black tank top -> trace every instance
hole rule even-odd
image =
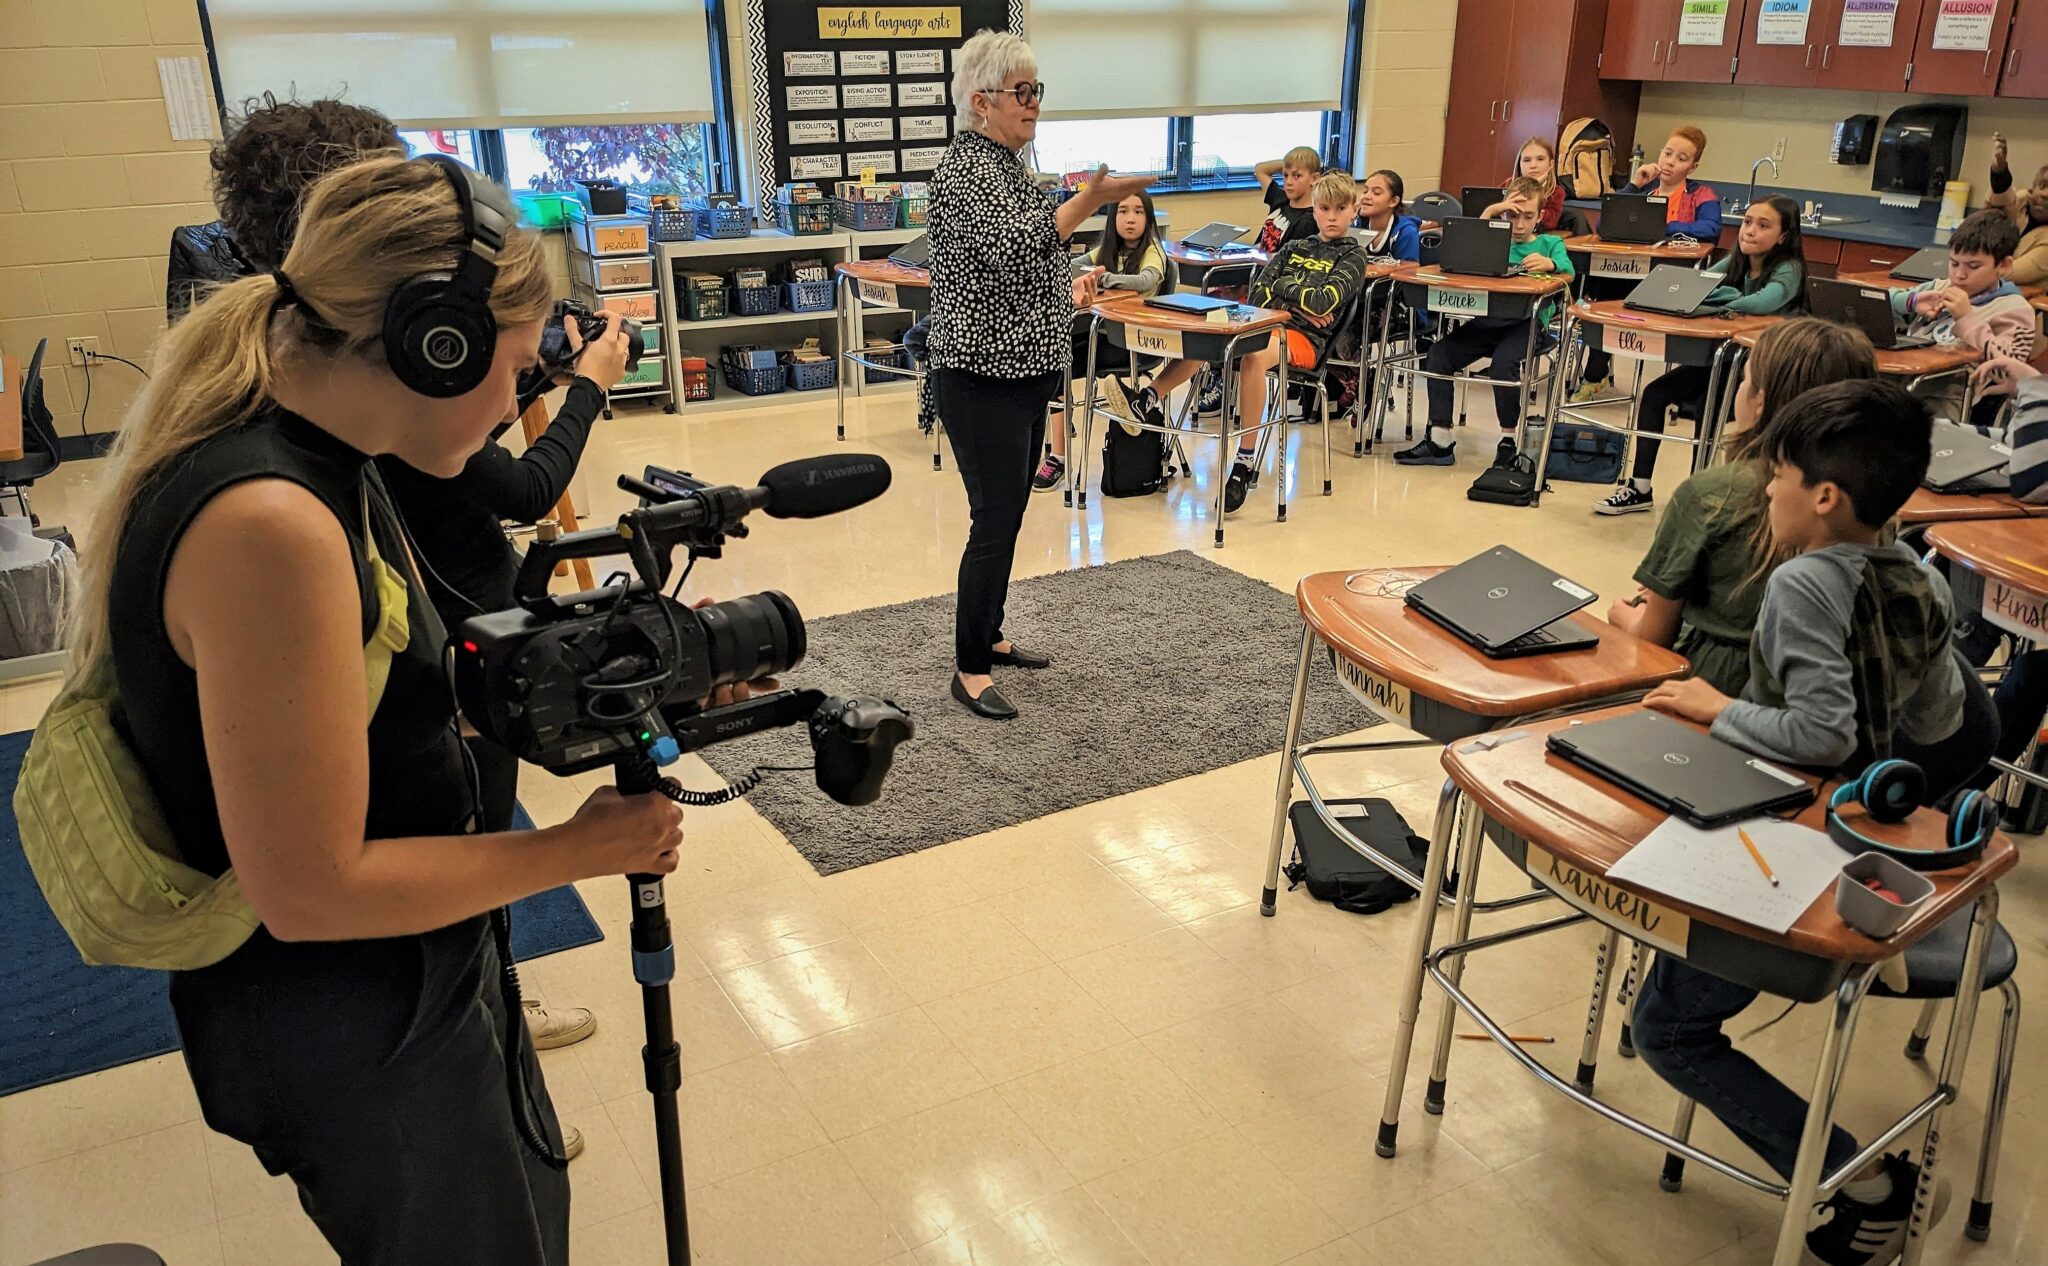
[[[363,482],[373,469],[368,457],[299,416],[271,404],[242,426],[203,442],[160,472],[137,498],[115,559],[110,600],[111,648],[118,698],[115,720],[139,757],[188,864],[213,875],[229,867],[204,744],[194,672],[179,659],[169,640],[163,617],[164,586],[174,550],[197,513],[223,489],[253,478],[280,478],[302,486],[319,498],[343,525],[349,540],[363,612],[363,641],[375,628],[377,606],[364,546]],[[405,546],[380,486],[372,486],[372,517],[378,553],[407,578],[411,643],[393,659],[385,691],[368,727],[370,780],[366,839],[463,834],[474,809],[474,792],[442,667],[442,642],[431,602],[407,567]],[[360,740],[336,734],[336,743]]]

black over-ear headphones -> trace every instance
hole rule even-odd
[[[455,271],[418,274],[401,283],[387,301],[381,337],[390,369],[409,390],[434,398],[449,398],[469,392],[482,383],[492,363],[497,327],[489,303],[498,257],[516,217],[501,188],[447,155],[423,155],[445,175],[454,190],[463,219],[464,243]]]
[[[1925,793],[1925,775],[1918,766],[1905,760],[1888,759],[1875,762],[1858,777],[1840,785],[1830,798],[1826,820],[1829,837],[1851,853],[1877,852],[1914,871],[1937,871],[1975,862],[1992,839],[1999,820],[1998,808],[1983,791],[1969,790],[1959,795],[1949,814],[1945,848],[1934,850],[1905,849],[1887,845],[1862,834],[1840,817],[1841,809],[1860,804],[1871,818],[1881,823],[1901,823],[1919,806]]]

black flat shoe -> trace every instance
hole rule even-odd
[[[993,650],[991,654],[992,664],[1028,670],[1040,670],[1051,666],[1050,659],[1030,652],[1013,642],[1010,651]]]
[[[951,692],[954,698],[975,714],[986,719],[1001,720],[1014,719],[1018,714],[1017,709],[1004,698],[996,687],[992,685],[984,690],[978,698],[968,694],[963,684],[957,675],[952,679]]]

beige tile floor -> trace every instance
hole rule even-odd
[[[745,805],[693,812],[684,866],[670,886],[681,964],[674,998],[686,1065],[682,1114],[697,1255],[704,1263],[1143,1266],[1384,1266],[1497,1259],[1525,1266],[1736,1266],[1767,1261],[1777,1206],[1703,1175],[1674,1197],[1656,1189],[1657,1152],[1542,1091],[1488,1046],[1458,1045],[1446,1116],[1423,1115],[1415,1080],[1396,1161],[1371,1155],[1412,906],[1361,919],[1286,893],[1276,920],[1256,914],[1276,764],[1271,756],[823,879]],[[110,1239],[149,1242],[176,1266],[293,1266],[334,1261],[280,1182],[204,1124],[175,1055],[0,1099],[0,1266]],[[1595,519],[1594,488],[1568,485],[1534,511],[1464,501],[1478,452],[1455,473],[1338,456],[1334,497],[1320,498],[1320,439],[1296,430],[1290,522],[1276,524],[1268,488],[1231,522],[1227,549],[1211,551],[1207,474],[1160,497],[1065,510],[1051,494],[1033,500],[1016,563],[1021,576],[1186,547],[1284,588],[1303,572],[1344,566],[1454,561],[1495,542],[1511,542],[1610,594],[1622,591],[1652,518]],[[598,1011],[596,1036],[543,1059],[555,1101],[589,1141],[574,1169],[574,1252],[580,1266],[660,1261],[652,1128],[640,1076],[637,993],[628,968],[622,885],[583,885],[608,939],[528,966],[529,993]],[[957,477],[933,472],[904,395],[853,406],[850,442],[888,454],[898,472],[890,495],[853,515],[807,524],[766,523],[698,575],[705,593],[784,588],[812,617],[950,591],[967,516]],[[628,412],[598,431],[577,492],[585,508],[619,509],[609,475],[654,461],[742,482],[775,461],[834,448],[830,400],[694,420]],[[1936,1231],[1930,1260],[1998,1264],[2048,1261],[2048,1064],[2039,1003],[2026,1022],[1991,1244],[1961,1243],[1959,1214]],[[1467,984],[1513,1028],[1557,1035],[1549,1060],[1568,1069],[1584,1014],[1593,940],[1581,930],[1476,961]],[[1912,1009],[1878,1002],[1867,1009],[1841,1114],[1853,1129],[1931,1082],[1898,1054]],[[1388,796],[1418,825],[1428,822],[1438,775],[1430,752],[1350,759],[1325,784]],[[2048,929],[2048,879],[2028,863],[2005,884],[2005,917],[2024,948],[2023,982],[2035,989]],[[1747,1043],[1796,1084],[1805,1084],[1819,1037],[1810,1007]],[[1962,1184],[1976,1143],[1994,1021],[1987,1013],[1949,1154]],[[1662,1118],[1672,1098],[1643,1068],[1608,1053],[1601,1066],[1602,1095]],[[91,468],[68,467],[36,500],[44,515],[85,525],[95,490]],[[543,823],[566,816],[593,782],[529,775],[523,799]],[[51,689],[34,684],[0,691],[0,727],[31,726]],[[1734,1147],[1709,1121],[1698,1136]]]

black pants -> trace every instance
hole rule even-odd
[[[1612,355],[1599,346],[1600,328],[1587,324],[1580,327],[1588,345],[1582,380],[1586,382],[1596,382],[1612,377]],[[1589,302],[1625,298],[1637,284],[1637,279],[1588,276],[1582,284],[1582,297]]]
[[[1675,405],[1678,411],[1701,424],[1710,372],[1704,367],[1678,366],[1670,369],[1643,388],[1635,425],[1640,430],[1660,433],[1666,428],[1666,411]],[[1637,437],[1632,473],[1634,478],[1647,483],[1651,478],[1660,441],[1647,437]]]
[[[339,943],[281,943],[261,930],[243,948],[215,967],[172,975],[169,993],[203,1116],[209,1126],[252,1147],[268,1172],[293,1178],[302,1205],[346,1266],[567,1266],[570,1195],[567,1173],[546,1167],[522,1142],[512,1115],[502,1043],[514,1035],[535,1121],[558,1152],[561,1133],[523,1021],[506,1011],[499,985],[499,957],[486,918],[478,917],[426,935]]]
[[[1001,640],[1006,591],[1014,559],[1016,540],[1031,493],[1031,480],[1044,437],[1046,405],[1061,386],[1058,371],[1024,379],[993,378],[961,369],[942,368],[932,373],[938,409],[968,496],[972,524],[958,574],[956,618],[956,666],[963,674],[988,674],[994,645]]]
[[[466,741],[476,766],[480,796],[480,831],[488,834],[510,830],[516,806],[520,761],[511,752],[481,737],[470,737]]]
[[[1522,366],[1530,353],[1527,318],[1478,318],[1439,336],[1425,358],[1424,369],[1434,373],[1447,373],[1465,368],[1481,358],[1491,358],[1486,375],[1501,385],[1494,389],[1496,413],[1501,428],[1512,430],[1519,425],[1522,408]],[[1455,384],[1444,379],[1427,380],[1428,425],[1446,429],[1452,426],[1452,409]],[[1536,354],[1550,343],[1550,336],[1538,327]]]

